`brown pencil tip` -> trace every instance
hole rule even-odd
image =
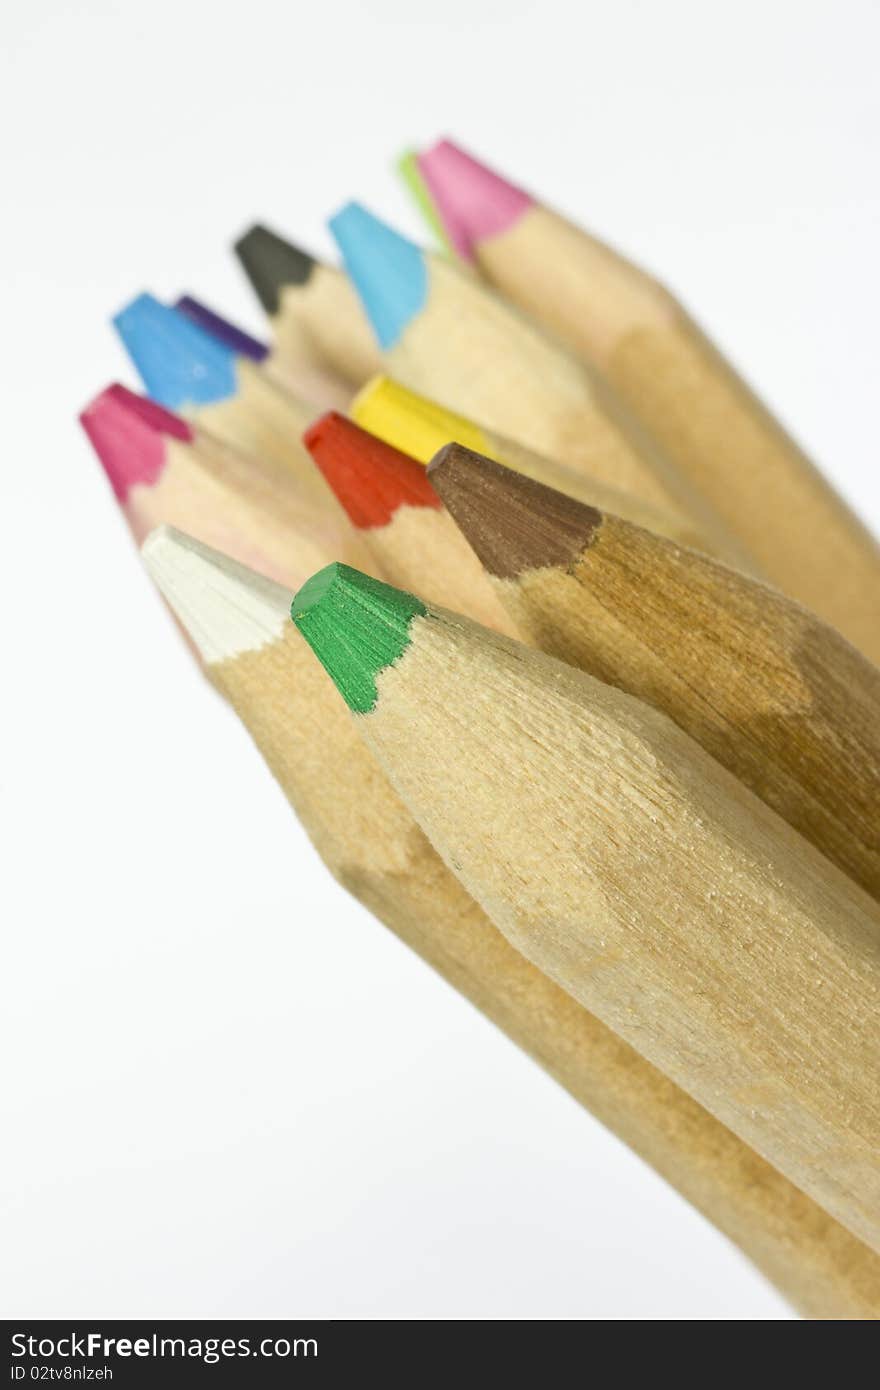
[[[565,567],[573,563],[592,542],[603,514],[461,445],[454,443],[442,447],[428,466],[429,479],[488,572],[499,578],[512,579],[530,570],[551,567]]]

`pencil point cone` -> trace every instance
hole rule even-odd
[[[487,449],[487,441],[482,430],[471,421],[410,390],[388,376],[378,375],[366,384],[351,403],[350,410],[352,417],[358,424],[422,463],[427,463],[443,445],[454,440],[480,451]]]
[[[198,327],[209,334],[237,355],[246,357],[256,362],[262,362],[269,354],[269,347],[253,337],[217,313],[201,301],[188,294],[184,294],[177,299],[173,307]]]
[[[288,624],[290,591],[175,528],[163,525],[151,532],[142,546],[142,557],[149,574],[208,664],[230,659],[248,651],[257,650],[282,636]]]
[[[376,681],[381,672],[399,659],[409,644],[411,623],[416,616],[425,616],[427,609],[415,596],[387,585],[341,563],[333,563],[316,574],[297,592],[290,609],[291,618],[333,680],[351,710],[361,714],[370,713],[379,698]]]
[[[434,205],[450,240],[459,254],[466,259],[473,259],[475,244],[506,231],[534,204],[531,198],[449,140],[443,139],[418,156],[418,166]]]
[[[195,324],[183,313],[161,303],[151,294],[140,294],[116,315],[113,322],[150,395],[169,409],[178,410],[185,406],[205,404],[223,400],[235,394],[237,386],[234,352]]]
[[[421,464],[336,412],[329,412],[314,423],[303,436],[306,447],[352,522],[358,529],[370,529],[388,524],[399,507],[404,505],[439,509],[442,505]]]
[[[194,437],[188,423],[151,400],[119,384],[113,384],[100,393],[80,414],[80,422],[103,466],[118,501],[125,503],[131,488],[139,484],[153,485],[163,469],[166,456],[165,436],[187,441]]]
[[[440,450],[428,467],[429,479],[487,571],[498,578],[513,579],[530,570],[571,565],[591,545],[602,522],[602,513],[454,442]]]
[[[267,314],[273,316],[278,312],[281,292],[286,285],[299,285],[307,283],[315,264],[314,258],[261,224],[256,224],[235,242],[234,249],[245,273]]]
[[[330,228],[337,242],[348,273],[357,291],[381,347],[386,350],[396,343],[411,320],[420,313],[426,303],[428,280],[423,253],[415,244],[395,231],[360,205],[352,201],[330,220]]]

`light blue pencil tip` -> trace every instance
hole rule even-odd
[[[393,347],[409,324],[423,308],[426,301],[428,284],[426,263],[421,249],[358,204],[353,202],[343,207],[330,221],[329,225],[343,257],[346,269],[361,299],[380,345],[384,350]]]
[[[168,409],[178,411],[185,407],[212,403],[229,398],[237,392],[236,354],[227,346],[197,326],[183,313],[164,305],[152,295],[144,293],[137,296],[115,316],[113,322],[150,396]]]

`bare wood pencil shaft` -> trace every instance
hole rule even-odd
[[[866,1242],[880,1246],[880,910],[872,900],[663,715],[586,675],[459,618],[434,609],[413,618],[405,654],[377,676],[378,704],[358,721],[393,783],[444,858],[515,946]]]
[[[311,358],[330,367],[352,385],[360,385],[380,367],[380,355],[356,294],[344,274],[332,266],[316,266],[306,286],[287,286],[281,290],[279,313],[272,321],[278,353],[295,362]]]
[[[806,1316],[823,1319],[880,1318],[880,1259],[512,947],[444,865],[381,774],[327,677],[293,630],[282,644],[208,668],[212,679],[237,710],[331,871],[339,882],[552,1075],[568,1091],[720,1228]]]
[[[533,208],[508,232],[478,244],[477,257],[490,278],[600,370],[647,426],[663,451],[745,544],[765,576],[834,625],[874,660],[880,659],[880,549],[872,536],[696,325],[661,286],[594,239],[544,208]]]
[[[524,640],[660,708],[874,897],[880,898],[880,672],[832,628],[782,594],[622,520],[583,506],[456,445],[447,447],[430,467],[429,477],[476,550]]]
[[[806,1316],[824,1319],[873,1319],[880,1316],[880,1259],[511,947],[441,861],[379,770],[331,683],[280,609],[281,631],[212,645],[202,633],[202,653],[213,681],[239,714],[331,871],[348,889],[523,1048],[582,1103],[733,1240]],[[166,542],[156,537],[147,546],[153,576],[195,636],[211,617],[210,576],[188,592],[173,583]],[[191,608],[194,592],[201,596],[200,612]]]

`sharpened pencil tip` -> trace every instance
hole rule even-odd
[[[316,263],[313,257],[261,224],[255,224],[235,242],[234,249],[245,273],[267,314],[273,316],[278,312],[282,290],[289,285],[304,285],[309,279]]]
[[[455,442],[442,448],[428,466],[428,477],[486,570],[499,579],[515,579],[529,570],[572,565],[593,542],[603,519],[601,512],[537,482]]]
[[[193,432],[187,422],[151,400],[119,384],[113,384],[97,395],[81,413],[79,419],[104,469],[118,501],[124,505],[133,486],[141,484],[151,486],[163,470],[166,457],[166,443],[163,436],[189,441],[193,438]]]
[[[400,658],[410,641],[410,627],[414,617],[428,614],[425,605],[413,595],[387,585],[341,563],[333,563],[311,577],[296,595],[290,609],[290,616],[336,685],[351,711],[367,715],[374,707],[378,699],[377,676]]]
[[[361,426],[422,463],[427,463],[444,444],[455,440],[481,452],[489,452],[489,442],[482,430],[471,421],[414,392],[387,376],[380,375],[371,379],[350,404],[351,417]]]
[[[204,661],[210,665],[259,649],[282,636],[287,627],[291,591],[176,529],[165,524],[152,531],[143,544],[141,553],[147,570],[171,608],[192,639]]]
[[[422,465],[337,412],[329,412],[316,421],[304,434],[304,441],[312,457],[354,525],[363,530],[386,526],[400,506],[439,508],[443,505],[428,480]]]
[[[136,297],[115,316],[113,322],[149,393],[155,400],[172,410],[224,400],[237,393],[236,354],[227,346],[195,324],[183,313],[159,302],[154,296],[145,293]]]
[[[195,324],[237,354],[259,363],[265,360],[269,353],[269,347],[253,337],[217,313],[201,301],[188,294],[184,294],[177,299],[173,307]]]
[[[443,139],[418,156],[418,166],[434,205],[450,240],[459,254],[466,259],[473,259],[475,244],[506,231],[534,204],[529,196],[447,139]]]
[[[392,348],[408,325],[423,309],[427,298],[428,276],[423,253],[420,248],[358,204],[351,201],[330,220],[329,225],[341,252],[347,272],[361,299],[380,346],[384,349]]]

